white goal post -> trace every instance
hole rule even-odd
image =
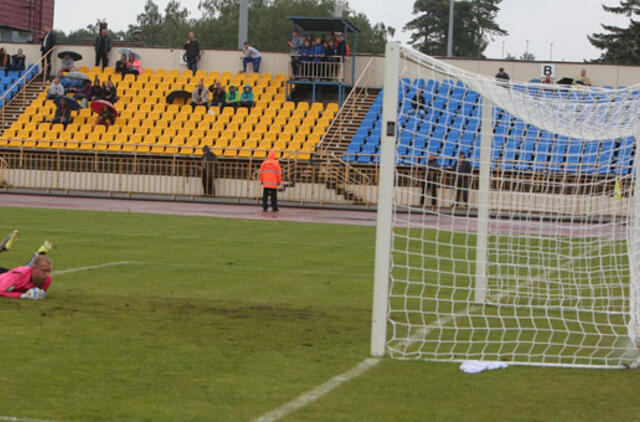
[[[460,361],[473,359],[531,365],[597,368],[619,368],[637,364],[640,339],[640,184],[635,156],[640,112],[640,86],[609,88],[502,81],[466,71],[391,41],[386,48],[382,114],[375,117],[365,142],[380,140],[377,223],[371,340],[371,355],[405,359]]]

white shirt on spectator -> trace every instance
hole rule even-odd
[[[64,93],[64,88],[62,84],[58,83],[52,82],[48,90],[48,95],[63,96],[65,92]]]
[[[243,48],[243,55],[244,57],[257,58],[261,57],[261,56],[258,50],[253,47],[249,46],[247,48]]]

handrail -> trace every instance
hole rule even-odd
[[[3,103],[1,108],[0,121],[1,127],[4,127],[5,117],[5,109],[8,104],[3,101],[8,97],[10,92],[15,88],[20,85],[21,81],[25,82],[22,89],[23,97],[23,101],[26,97],[26,89],[27,81],[31,79],[29,76],[30,72],[25,70],[22,76],[15,81],[10,87],[6,89],[4,93],[0,94],[0,102]],[[46,77],[46,72],[45,72],[43,64],[46,63],[45,59],[54,52],[53,48],[43,55],[41,57],[36,64],[38,66],[38,70],[32,79],[36,79],[35,78],[42,73],[43,75],[43,82]],[[29,69],[34,64],[30,65],[25,69]],[[17,96],[12,99],[13,101]]]
[[[329,146],[325,140],[337,121],[341,125],[342,121],[341,116],[345,113],[347,108],[353,109],[357,101],[349,101],[358,94],[356,94],[366,75],[366,82],[368,79],[370,67],[373,62],[374,57],[371,57],[362,72],[345,99],[342,106],[338,111],[318,144],[318,147],[324,147],[318,152],[321,156],[325,153]],[[364,90],[366,93],[367,84],[364,84]],[[341,126],[338,133],[342,133]]]

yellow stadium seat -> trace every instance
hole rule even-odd
[[[161,145],[154,145],[153,147],[152,145],[150,152],[153,154],[163,154],[165,149],[165,147]]]
[[[298,128],[297,132],[300,133],[305,134],[309,134],[311,133],[311,129],[310,126],[302,126]],[[292,132],[290,133],[294,133],[296,132]]]
[[[279,73],[274,75],[274,80],[278,81],[286,81],[287,79],[287,78],[286,74]]]
[[[272,141],[264,139],[265,140],[260,141],[259,145],[258,143],[258,148],[261,149],[271,149],[273,145]]]
[[[237,156],[239,158],[250,158],[252,154],[253,151],[252,150],[245,147],[245,148],[239,150]]]
[[[175,155],[173,154],[178,154],[179,150],[177,147],[169,146],[167,147],[165,147],[165,155],[168,154]]]
[[[339,108],[337,103],[329,103],[328,105],[327,103],[326,110],[324,111],[328,112],[330,111],[337,112]]]
[[[323,104],[321,103],[316,102],[312,104],[310,110],[312,111],[316,111],[320,113],[323,111]]]
[[[261,159],[266,158],[267,154],[267,151],[263,150],[254,150],[253,153],[253,157],[256,158]]]
[[[224,150],[223,156],[226,157],[232,158],[237,156],[237,149],[233,149],[229,148]]]
[[[177,135],[171,139],[171,145],[178,146],[185,145],[186,142],[184,137],[179,135]]]

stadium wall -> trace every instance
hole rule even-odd
[[[492,77],[497,73],[498,68],[503,67],[513,80],[524,81],[540,77],[542,66],[546,64],[554,64],[557,77],[577,77],[582,69],[586,69],[594,85],[630,86],[640,82],[640,66],[614,65],[570,62],[529,62],[494,60],[483,60],[460,58],[442,59],[448,63],[468,71]],[[142,68],[186,70],[186,65],[179,63],[183,49],[159,48],[133,48],[142,55]],[[206,49],[199,66],[202,70],[223,72],[227,71],[235,73],[241,69],[240,50],[218,50]],[[362,73],[370,58],[374,59],[371,67],[370,88],[381,88],[383,83],[384,56],[358,55],[356,62],[356,79]],[[261,52],[263,58],[260,71],[274,73],[288,73],[290,56],[286,53],[270,52]],[[84,58],[76,64],[92,68],[95,56],[93,45],[57,45],[57,51],[69,49],[79,52]],[[7,49],[12,55],[19,47],[24,49],[28,63],[35,63],[40,56],[39,44],[23,43],[7,43]],[[119,57],[117,42],[114,46],[109,58],[110,64],[114,66]],[[346,75],[351,75],[351,62],[349,59],[345,71]],[[59,60],[54,60],[54,71],[59,65]]]

